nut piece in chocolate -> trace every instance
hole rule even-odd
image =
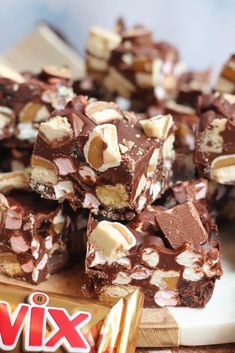
[[[53,118],[47,122],[41,124],[39,130],[39,132],[44,139],[50,144],[56,146],[60,143],[65,142],[67,142],[68,139],[72,139],[73,135],[72,127],[71,126],[68,121],[66,117],[63,117],[58,115]]]
[[[151,137],[165,139],[168,135],[170,128],[172,128],[173,124],[173,120],[171,115],[166,115],[164,116],[158,116],[150,118],[151,119],[141,120],[140,123],[144,130],[145,134],[149,137]]]
[[[231,183],[235,184],[235,154],[230,154],[232,155],[225,155],[218,157],[214,159],[211,165],[211,170],[210,175],[211,179],[216,181],[222,184],[231,184]]]
[[[107,123],[110,122],[123,119],[123,116],[121,112],[119,107],[115,103],[111,102],[99,101],[95,101],[90,103],[86,106],[85,111],[86,115],[91,119],[97,124]]]
[[[94,128],[93,132],[89,136],[89,138],[84,147],[84,155],[88,164],[94,169],[102,172],[107,170],[107,169],[119,166],[121,163],[121,154],[119,149],[117,131],[116,126],[111,124],[104,124]]]
[[[115,222],[101,221],[91,233],[88,241],[95,247],[95,249],[101,252],[107,258],[109,263],[113,262],[119,258],[127,251],[133,247],[136,243],[136,239],[132,234],[129,229],[120,223]]]

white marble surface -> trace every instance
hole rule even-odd
[[[180,327],[180,341],[182,345],[187,345],[191,346],[230,343],[235,342],[235,225],[230,227],[228,234],[221,236],[222,240],[222,244],[223,264],[224,274],[221,280],[217,281],[213,297],[204,309],[171,308],[169,309]]]

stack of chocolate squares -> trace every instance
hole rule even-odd
[[[76,93],[81,93],[84,87],[90,87],[93,96],[97,96],[102,91],[104,96],[108,94],[121,99],[122,104],[132,109],[144,111],[148,105],[156,101],[161,101],[167,98],[174,97],[177,91],[178,80],[182,72],[184,72],[184,65],[180,58],[178,51],[173,45],[165,42],[155,42],[151,30],[139,25],[127,30],[125,23],[119,24],[114,32],[106,29],[98,27],[91,28],[88,38],[86,52],[86,63],[89,79],[83,80],[76,85]]]
[[[2,274],[36,284],[48,278],[50,274],[53,274],[65,268],[73,261],[74,255],[79,256],[82,252],[82,241],[76,241],[79,234],[83,238],[87,218],[82,211],[75,212],[67,205],[58,203],[54,201],[44,200],[29,188],[30,166],[30,161],[34,144],[36,140],[40,123],[49,119],[52,111],[56,108],[63,108],[74,95],[69,71],[65,68],[48,66],[37,75],[29,72],[18,75],[16,81],[1,76],[0,81],[0,186],[0,270]]]
[[[147,306],[178,305],[196,307],[204,306],[211,296],[216,278],[222,274],[216,226],[212,222],[204,204],[208,184],[201,180],[199,185],[189,185],[191,192],[190,196],[181,195],[180,204],[168,209],[164,207],[151,205],[172,185],[172,165],[174,158],[175,127],[171,115],[160,115],[147,119],[141,119],[133,113],[122,111],[116,103],[94,100],[81,96],[75,98],[62,110],[55,110],[48,121],[41,123],[32,158],[31,187],[45,198],[62,202],[66,200],[75,210],[82,207],[91,209],[88,223],[87,240],[86,271],[92,282],[93,288],[101,299],[118,298],[139,286],[144,292]]]
[[[88,38],[86,53],[87,77],[76,85],[76,93],[84,92],[103,99],[114,99],[123,107],[131,109],[138,113],[144,114],[146,118],[153,117],[159,114],[172,114],[176,126],[175,157],[173,165],[173,183],[184,181],[193,180],[203,176],[209,179],[208,192],[207,197],[211,213],[219,219],[224,218],[235,219],[234,193],[234,115],[235,71],[235,55],[232,55],[224,65],[215,86],[212,85],[212,70],[208,69],[200,72],[187,71],[176,48],[169,43],[154,41],[152,31],[140,25],[128,29],[123,21],[119,20],[113,31],[96,27],[91,28]],[[213,132],[208,134],[208,130],[214,130],[213,126],[221,118],[219,125],[227,125],[217,133],[223,135],[219,142]],[[221,166],[221,159],[227,165],[225,175],[219,177],[218,162]],[[205,147],[211,142],[219,152],[213,152],[213,147]],[[225,146],[221,157],[221,142]],[[86,83],[86,92],[80,88]],[[216,154],[220,159],[214,161]],[[212,170],[210,165],[213,160]],[[212,124],[212,119],[216,120]]]
[[[210,85],[209,71],[199,73],[185,72],[177,50],[169,43],[155,43],[149,30],[139,25],[128,31],[121,21],[116,31],[110,32],[96,27],[91,30],[88,41],[86,56],[88,76],[78,82],[72,82],[65,68],[46,67],[38,76],[28,73],[22,74],[22,82],[15,82],[0,78],[1,152],[6,158],[1,159],[0,190],[0,271],[5,275],[34,283],[38,283],[71,264],[75,258],[81,258],[85,236],[86,253],[85,266],[91,284],[85,293],[92,291],[102,300],[114,301],[139,287],[145,293],[145,305],[149,307],[176,306],[204,307],[212,295],[216,280],[222,275],[218,230],[214,222],[216,217],[225,216],[233,219],[234,179],[235,104],[230,92],[213,92]],[[221,205],[220,199],[226,200],[227,211],[224,215],[216,204]]]
[[[204,306],[211,296],[215,280],[221,276],[220,250],[214,221],[235,220],[235,172],[234,168],[235,114],[234,77],[234,54],[224,66],[215,88],[211,84],[212,73],[210,69],[200,72],[186,71],[178,53],[170,43],[155,43],[150,31],[141,26],[137,26],[128,31],[123,24],[112,32],[94,27],[89,34],[86,54],[87,70],[90,87],[99,87],[99,92],[110,95],[122,106],[131,108],[145,120],[168,115],[172,116],[176,127],[174,148],[175,156],[172,166],[172,174],[168,190],[151,205],[147,206],[131,220],[124,222],[113,222],[98,210],[93,210],[89,218],[86,269],[96,292],[101,299],[106,300],[124,295],[137,286],[141,286],[145,294],[146,306],[183,305],[194,307]],[[203,241],[199,234],[199,219],[207,235]],[[118,244],[117,233],[125,235]],[[181,263],[180,250],[184,259]],[[193,229],[197,229],[195,239]]]

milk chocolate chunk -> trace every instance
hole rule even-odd
[[[156,215],[156,219],[161,229],[168,240],[173,249],[182,246],[185,242],[189,242],[197,245],[205,243],[208,238],[208,235],[200,219],[198,212],[193,203],[189,201],[183,204],[177,206],[172,209],[163,212],[158,215]]]
[[[181,182],[174,185],[168,189],[161,199],[156,200],[155,204],[164,206],[165,208],[170,209],[178,205],[180,205],[190,201],[193,203],[197,210],[200,215],[201,221],[208,234],[209,234],[212,228],[217,233],[217,225],[214,226],[215,218],[218,222],[218,212],[225,204],[227,207],[232,203],[229,195],[232,197],[231,190],[227,192],[226,187],[222,185],[217,184],[210,182],[205,179],[201,178],[194,180]],[[230,213],[228,213],[232,218],[233,212],[233,207],[231,207]],[[228,205],[227,205],[226,198],[228,195],[228,201],[229,201]],[[219,207],[220,200],[222,203],[222,207]],[[223,188],[221,191],[221,187]]]
[[[111,219],[128,219],[132,218],[145,207],[161,196],[171,182],[171,166],[174,159],[174,124],[171,115],[156,117],[152,120],[141,120],[133,113],[124,111],[114,102],[99,101],[82,96],[78,96],[67,104],[64,110],[54,112],[48,121],[41,123],[32,158],[31,187],[45,198],[57,200],[61,202],[67,199],[73,208],[94,208]],[[141,127],[149,123],[148,130]],[[152,128],[154,133],[148,135]]]
[[[214,230],[214,225],[206,209],[198,206],[196,211],[191,201],[178,206],[171,208],[171,213],[161,206],[148,206],[132,220],[124,223],[108,221],[95,211],[91,212],[88,223],[86,265],[86,272],[90,279],[95,292],[101,300],[112,301],[129,293],[138,288],[145,294],[145,307],[177,306],[204,307],[212,295],[215,282],[222,274],[219,243],[217,239],[217,234]],[[183,216],[185,223],[192,220],[190,225],[179,228],[177,222],[174,232],[179,231],[181,243],[176,246],[174,234],[173,245],[166,239],[164,220],[162,229],[158,220],[164,218],[166,213],[173,219],[178,212],[180,206],[180,223]],[[208,235],[203,229],[202,222],[208,231]],[[200,234],[196,234],[190,235],[196,231]],[[182,242],[182,238],[187,240]],[[198,240],[201,235],[201,241]]]

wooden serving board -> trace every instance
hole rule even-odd
[[[194,346],[202,345],[221,344],[235,342],[235,226],[231,226],[229,231],[221,237],[223,241],[223,255],[224,275],[221,280],[217,282],[213,297],[205,309],[172,308],[152,309],[145,308],[143,312],[142,318],[139,330],[137,347],[167,347],[183,345]],[[25,287],[32,288],[36,290],[48,291],[63,294],[82,297],[81,287],[84,282],[84,273],[78,265],[60,274],[52,276],[48,281],[36,286],[25,284]],[[21,284],[23,283],[16,280],[10,280],[0,275],[0,281],[6,283]]]
[[[151,349],[153,348],[142,348],[144,349],[138,348],[135,353],[235,353],[235,345],[234,343],[232,344],[218,345],[191,347],[182,346],[178,347],[170,348],[169,349],[161,348],[155,349],[157,348]]]

